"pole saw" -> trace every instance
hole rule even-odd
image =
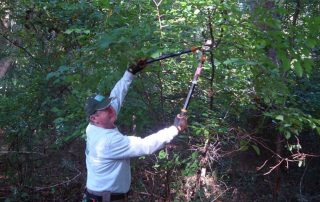
[[[180,55],[198,51],[201,51],[201,55],[199,63],[196,70],[186,99],[183,107],[181,110],[180,114],[181,116],[185,116],[186,115],[188,106],[189,106],[190,100],[194,91],[195,87],[197,84],[198,78],[201,72],[203,65],[206,60],[206,57],[205,52],[209,51],[212,47],[211,41],[209,39],[205,44],[204,46],[200,47],[192,47],[189,49],[175,53],[165,54],[157,58],[147,59],[145,63],[145,64],[149,64],[154,62],[173,57],[181,56]]]
[[[206,59],[205,51],[203,50],[201,50],[202,54],[201,55],[200,61],[195,72],[188,94],[183,107],[181,110],[180,115],[185,116],[187,112],[187,109],[189,105],[191,97],[194,91],[195,87],[197,84],[198,78],[200,74],[204,63]]]
[[[184,50],[176,53],[171,53],[162,55],[157,58],[153,58],[149,59],[146,60],[145,64],[150,64],[154,62],[160,61],[168,58],[175,57],[185,54],[193,52],[197,52],[195,51],[199,50],[203,52],[206,52],[210,50],[211,46],[211,40],[210,42],[206,42],[206,44],[204,46],[200,47],[192,47],[189,49]]]

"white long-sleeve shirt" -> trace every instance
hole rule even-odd
[[[94,191],[109,191],[113,193],[125,193],[129,190],[131,182],[130,162],[129,158],[151,154],[163,147],[165,143],[169,143],[178,133],[177,127],[173,126],[161,130],[144,138],[132,136],[125,136],[119,132],[118,128],[112,129],[106,129],[90,124],[86,127],[87,143],[86,155],[87,175],[87,188]],[[110,95],[113,99],[111,106],[119,113],[123,100],[134,77],[131,73],[125,72],[122,78],[117,82]]]

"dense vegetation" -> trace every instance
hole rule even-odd
[[[261,1],[231,0],[146,1],[70,0],[66,1],[2,0],[0,4],[0,148],[0,200],[13,201],[79,201],[85,185],[86,170],[84,161],[85,129],[87,123],[83,108],[86,97],[95,92],[107,94],[128,66],[140,58],[155,58],[163,54],[176,52],[200,45],[210,39],[214,45],[207,54],[207,58],[188,111],[189,129],[164,149],[153,155],[132,160],[133,180],[130,201],[216,201],[293,201],[311,201],[320,200],[319,180],[320,88],[319,80],[320,46],[320,2],[315,0],[265,0]],[[199,59],[198,52],[153,63],[137,76],[130,90],[118,121],[119,129],[125,134],[143,137],[166,126],[170,125],[182,106]]]

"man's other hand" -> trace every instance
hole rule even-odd
[[[183,115],[179,114],[175,117],[174,123],[174,127],[175,125],[179,131],[179,132],[184,131],[187,127],[187,117]]]

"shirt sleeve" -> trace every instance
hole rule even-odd
[[[133,136],[125,136],[121,135],[114,138],[109,146],[108,150],[109,158],[114,159],[123,159],[151,154],[160,149],[163,148],[165,143],[169,143],[178,133],[178,129],[174,126],[166,128],[144,138]]]
[[[115,110],[117,114],[118,114],[120,110],[124,99],[128,91],[128,89],[133,80],[134,76],[133,74],[127,71],[126,71],[123,76],[116,84],[112,90],[110,94],[110,97],[113,98],[111,104],[111,105]]]

